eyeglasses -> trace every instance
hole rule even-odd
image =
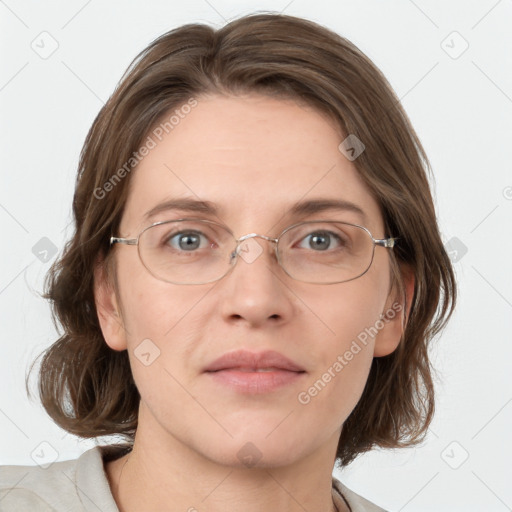
[[[254,233],[248,234],[237,239],[229,228],[211,220],[184,219],[157,222],[144,229],[137,238],[131,239],[115,237],[110,237],[110,245],[118,243],[138,246],[138,253],[145,268],[157,279],[174,284],[204,284],[220,280],[233,269],[240,255],[247,263],[252,263],[264,251],[254,238],[258,237],[274,243],[277,261],[286,273],[295,280],[316,284],[332,284],[345,282],[358,278],[367,272],[372,263],[376,246],[393,249],[397,238],[374,239],[369,230],[362,226],[339,221],[305,221],[288,227],[276,239]]]

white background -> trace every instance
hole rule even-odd
[[[256,1],[194,0],[190,2],[86,0],[40,2],[0,1],[1,66],[0,75],[1,134],[1,171],[0,208],[1,236],[0,309],[2,316],[2,341],[0,345],[0,464],[34,464],[30,454],[44,441],[55,448],[59,461],[76,457],[94,444],[68,435],[53,424],[38,403],[28,401],[23,383],[29,362],[57,338],[47,303],[37,295],[52,260],[43,263],[31,250],[45,236],[60,250],[70,232],[71,204],[78,156],[87,131],[132,58],[158,35],[187,22],[204,22],[219,27],[232,18],[258,10],[280,11],[319,22],[353,41],[381,68],[397,92],[430,157],[436,180],[434,191],[444,241],[467,250],[455,264],[461,298],[455,316],[432,352],[433,362],[439,372],[437,412],[426,442],[417,449],[372,452],[336,474],[349,487],[391,511],[512,511],[512,487],[510,481],[512,399],[511,370],[512,284],[510,264],[512,251],[512,1],[443,1]],[[59,43],[56,51],[45,60],[30,47],[44,30]]]

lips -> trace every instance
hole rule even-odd
[[[297,388],[299,382],[303,380],[307,372],[298,364],[278,352],[272,351],[266,351],[258,353],[254,353],[244,350],[240,350],[225,354],[208,365],[204,372],[211,384],[231,393],[239,393],[247,395],[271,396],[283,390]]]
[[[223,370],[230,370],[235,369],[244,372],[256,372],[261,373],[286,370],[287,371],[301,373],[305,372],[304,368],[278,352],[274,351],[266,351],[258,353],[254,353],[244,350],[235,351],[227,353],[214,361],[205,368],[204,372],[217,372]]]

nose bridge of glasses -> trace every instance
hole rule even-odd
[[[272,242],[277,243],[278,239],[272,238],[265,235],[261,235],[256,233],[251,233],[241,237],[237,240],[238,244],[250,238],[253,238],[258,237]]]
[[[277,256],[277,245],[278,239],[255,233],[251,233],[236,239],[236,248],[231,255],[232,259],[236,255],[241,255],[246,262],[250,263],[259,257],[264,251],[263,247],[254,240],[252,244],[251,244],[250,240],[256,238],[261,238],[270,242],[274,243],[274,248]]]

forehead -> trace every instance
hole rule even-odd
[[[159,139],[149,132],[156,144],[133,172],[132,181],[121,227],[123,231],[133,233],[152,223],[146,214],[157,205],[168,200],[186,198],[215,204],[217,212],[216,219],[242,229],[246,226],[251,230],[272,226],[288,212],[288,208],[297,203],[322,198],[351,202],[364,210],[364,217],[349,209],[343,214],[344,220],[360,223],[364,220],[369,229],[381,229],[380,209],[363,182],[353,164],[337,148],[345,137],[331,119],[314,109],[298,105],[292,101],[251,95],[242,97],[213,96],[197,98],[197,105],[187,113],[175,118],[171,128],[159,131]],[[164,211],[159,211],[160,217],[151,221],[164,220]]]

